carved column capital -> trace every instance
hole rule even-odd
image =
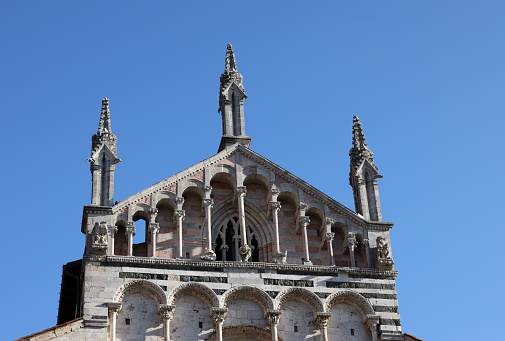
[[[118,231],[118,228],[116,226],[112,225],[113,226],[109,226],[109,231],[111,235],[115,235]]]
[[[149,226],[149,231],[152,233],[158,233],[159,231],[159,223],[150,223]]]
[[[318,314],[317,312],[316,324],[321,328],[326,328],[328,324],[330,317],[331,319],[332,314],[327,312],[319,312]]]
[[[214,200],[212,199],[203,199],[202,204],[205,208],[212,208],[214,203]]]
[[[128,223],[127,221],[127,227],[126,225],[125,233],[126,235],[130,235],[134,236],[136,232],[136,228],[133,221],[129,221]]]
[[[271,309],[267,309],[265,316],[269,325],[276,325],[279,323],[282,312],[281,310]]]
[[[184,197],[176,197],[175,201],[177,205],[183,205],[184,203]]]
[[[158,209],[153,207],[151,209],[150,207],[149,213],[152,215],[157,215],[158,213]]]
[[[214,307],[213,306],[211,315],[213,319],[216,324],[220,324],[223,323],[226,317],[228,310],[227,308],[220,308]]]
[[[106,304],[108,308],[109,313],[112,314],[116,314],[120,311],[122,304],[118,302],[107,302]]]
[[[368,239],[363,239],[363,243],[366,247],[370,247],[370,244]]]
[[[368,326],[369,326],[371,330],[376,332],[379,324],[379,321],[380,319],[378,315],[367,314],[367,320],[366,322]]]
[[[308,216],[300,216],[299,221],[301,226],[303,227],[307,227],[308,223],[309,225],[310,220]]]
[[[335,235],[335,233],[331,232],[325,233],[325,237],[324,235],[325,240],[329,242],[330,244],[333,240]]]
[[[349,249],[354,250],[357,244],[357,239],[356,241],[355,234],[353,233],[348,233],[346,241],[346,243],[349,248]]]
[[[237,193],[240,197],[244,197],[245,196],[247,191],[245,186],[241,186],[237,187]]]
[[[205,185],[204,188],[204,192],[211,192],[212,190],[212,186],[208,185]]]
[[[180,219],[184,220],[185,218],[185,211],[183,210],[175,210],[174,213],[174,219]]]
[[[163,304],[159,306],[158,313],[162,318],[169,321],[172,319],[175,309],[176,306],[174,305],[167,305]]]
[[[299,210],[303,211],[303,214],[306,209],[307,211],[308,205],[306,203],[302,202],[300,202],[299,205]]]
[[[331,228],[331,226],[334,222],[332,218],[326,218],[325,221],[328,228]]]
[[[272,201],[271,204],[272,209],[276,211],[279,211],[280,210],[282,206],[281,206],[280,202],[276,201]]]

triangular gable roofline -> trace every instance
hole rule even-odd
[[[210,157],[147,188],[123,200],[112,207],[114,213],[117,213],[126,207],[137,202],[145,197],[161,191],[168,186],[199,172],[205,168],[225,159],[238,151],[252,160],[257,162],[285,180],[301,189],[336,211],[337,213],[346,217],[358,225],[364,227],[374,229],[385,229],[389,230],[393,225],[393,223],[387,222],[370,222],[365,220],[359,215],[350,209],[286,170],[278,165],[246,147],[237,143]]]
[[[376,174],[377,175],[379,174],[377,166],[372,162],[371,162],[367,159],[365,159],[359,166],[356,172],[356,174],[360,174],[361,170],[365,167],[365,164],[368,164],[369,168],[371,168]]]
[[[245,94],[245,90],[241,89],[241,87],[237,84],[235,80],[233,80],[223,89],[222,94],[224,96],[226,96],[227,91],[228,92],[232,85],[236,85],[234,86],[241,92],[245,99],[249,97]]]
[[[106,149],[107,155],[108,153],[110,157],[113,158],[116,163],[122,162],[120,161],[122,160],[114,156],[114,154],[107,144],[102,144],[98,149],[97,147],[95,151],[94,149],[92,156],[86,160],[92,162],[96,162],[100,161],[96,158],[97,155],[101,153],[103,149]]]

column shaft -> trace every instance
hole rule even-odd
[[[111,318],[110,333],[111,341],[115,341],[116,339],[116,319],[117,313],[116,311],[112,311]]]

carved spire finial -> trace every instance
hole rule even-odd
[[[351,165],[355,167],[359,167],[361,163],[364,159],[368,159],[373,165],[373,154],[367,146],[365,135],[361,124],[358,116],[353,116],[353,135],[352,142],[353,146],[350,151],[349,155],[351,159]]]
[[[106,134],[108,133],[112,133],[111,128],[110,112],[109,105],[109,99],[105,96],[102,100],[102,106],[101,113],[98,130],[97,134],[100,135]]]
[[[245,133],[244,106],[244,101],[247,97],[243,84],[243,77],[238,71],[234,51],[231,44],[227,44],[227,48],[225,62],[225,69],[220,78],[219,105],[218,111],[222,116],[222,124],[223,134],[218,152],[236,143],[249,147],[251,140]]]

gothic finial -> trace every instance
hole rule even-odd
[[[102,100],[102,106],[101,113],[98,130],[98,135],[104,135],[102,134],[112,133],[111,128],[110,114],[109,105],[109,99],[105,96]]]
[[[353,146],[349,153],[351,160],[351,164],[357,167],[361,164],[362,160],[366,158],[373,163],[373,154],[367,146],[366,139],[364,134],[363,129],[358,116],[353,116],[353,135],[352,142]]]

